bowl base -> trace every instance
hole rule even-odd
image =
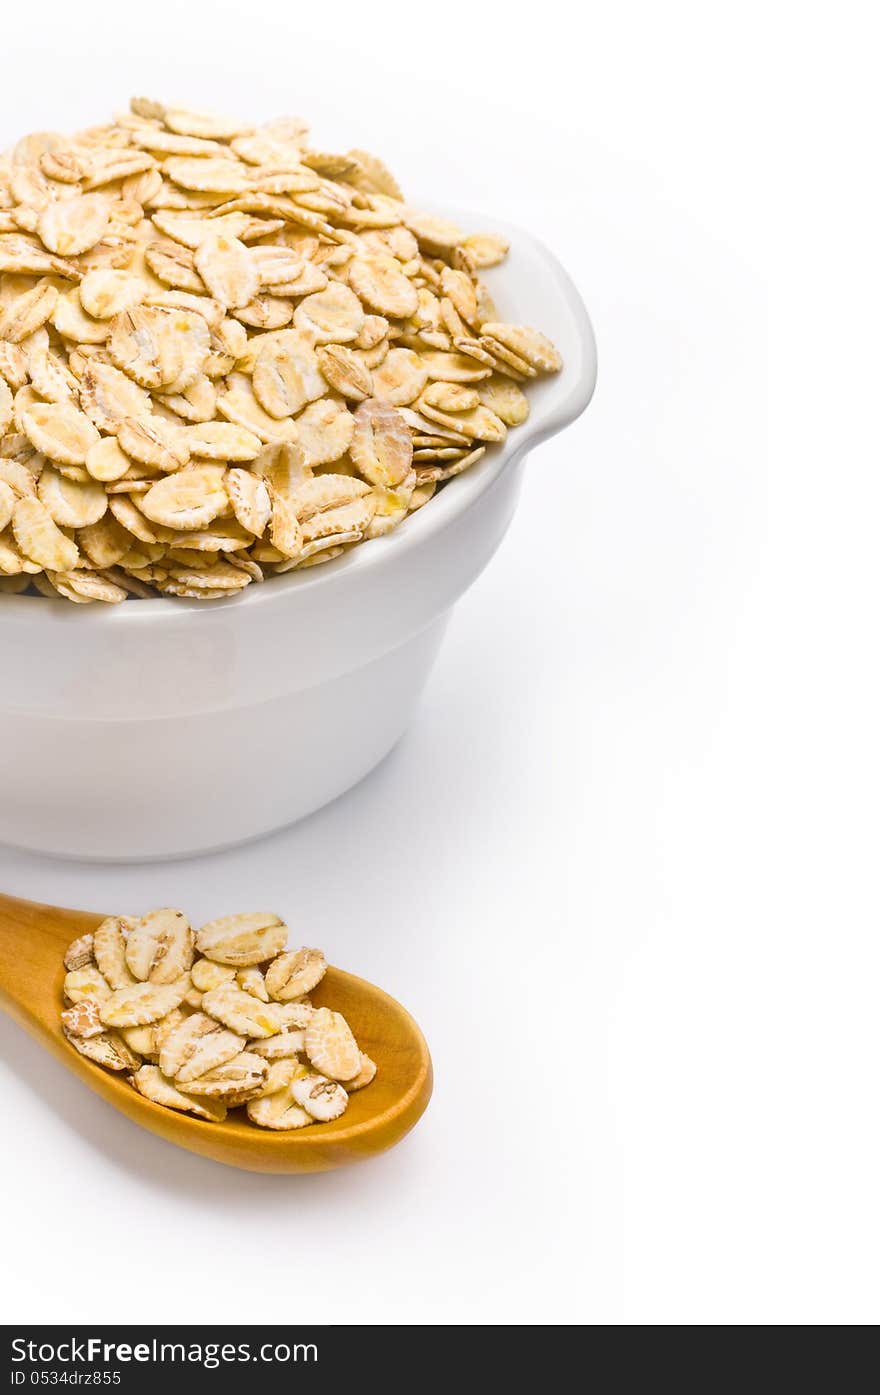
[[[366,665],[330,681],[262,703],[170,721],[159,719],[122,723],[34,719],[18,714],[6,719],[3,797],[0,806],[0,843],[61,858],[99,862],[142,862],[206,854],[255,840],[308,816],[361,781],[392,749],[409,725],[449,621],[447,611],[407,642]],[[54,765],[53,800],[49,808],[34,772]]]

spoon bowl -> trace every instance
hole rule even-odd
[[[293,1131],[267,1131],[252,1125],[241,1111],[232,1111],[223,1123],[214,1123],[164,1108],[136,1093],[123,1074],[112,1073],[81,1055],[67,1042],[61,1029],[63,955],[70,941],[95,929],[103,916],[29,902],[0,895],[0,1007],[88,1086],[134,1122],[174,1144],[232,1167],[263,1173],[306,1173],[333,1169],[383,1152],[404,1137],[423,1114],[432,1093],[433,1071],[427,1044],[416,1022],[396,1000],[363,979],[331,966],[311,998],[319,1006],[331,1006],[345,1015],[362,1049],[378,1064],[378,1075],[368,1087],[352,1094],[348,1108],[339,1119]]]

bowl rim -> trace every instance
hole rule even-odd
[[[561,373],[543,381],[552,385],[546,395],[530,401],[529,419],[465,473],[450,480],[427,504],[389,533],[369,541],[369,547],[356,547],[329,563],[268,578],[264,584],[250,586],[221,602],[167,597],[139,598],[136,604],[74,606],[64,599],[7,595],[0,598],[0,619],[45,623],[75,623],[79,625],[171,625],[209,614],[226,615],[246,608],[292,602],[294,597],[310,597],[315,591],[390,565],[454,524],[516,460],[575,420],[587,407],[594,392],[597,370],[596,345],[592,324],[579,291],[555,255],[540,239],[507,221],[446,206],[444,214],[463,224],[505,236],[515,252],[527,252],[549,272],[557,295],[556,316],[566,316],[579,352],[567,355]]]

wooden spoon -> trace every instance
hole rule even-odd
[[[317,1005],[329,1005],[345,1014],[363,1050],[378,1064],[378,1075],[368,1087],[352,1094],[348,1109],[338,1120],[287,1132],[273,1132],[253,1126],[240,1111],[231,1112],[223,1123],[213,1123],[161,1107],[139,1095],[121,1074],[110,1072],[76,1052],[62,1035],[59,1014],[62,1009],[63,955],[70,941],[96,928],[102,916],[23,901],[0,895],[0,1006],[87,1085],[132,1120],[170,1142],[231,1166],[264,1173],[306,1173],[331,1169],[380,1153],[397,1143],[414,1126],[426,1108],[432,1092],[432,1064],[427,1044],[416,1022],[397,1001],[364,980],[332,967],[311,997]]]

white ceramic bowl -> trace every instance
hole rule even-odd
[[[428,505],[387,536],[364,544],[337,561],[251,586],[233,600],[210,603],[164,599],[130,601],[118,607],[80,607],[33,597],[0,596],[0,841],[62,856],[116,860],[180,856],[236,844],[303,817],[354,785],[383,758],[407,727],[441,641],[451,608],[488,562],[514,514],[525,458],[535,446],[573,421],[588,405],[596,381],[596,352],[590,321],[576,288],[550,252],[526,233],[491,220],[462,215],[463,223],[504,233],[514,249],[504,266],[485,274],[505,320],[536,324],[551,336],[565,358],[563,372],[529,386],[531,417],[470,471],[446,484]]]

